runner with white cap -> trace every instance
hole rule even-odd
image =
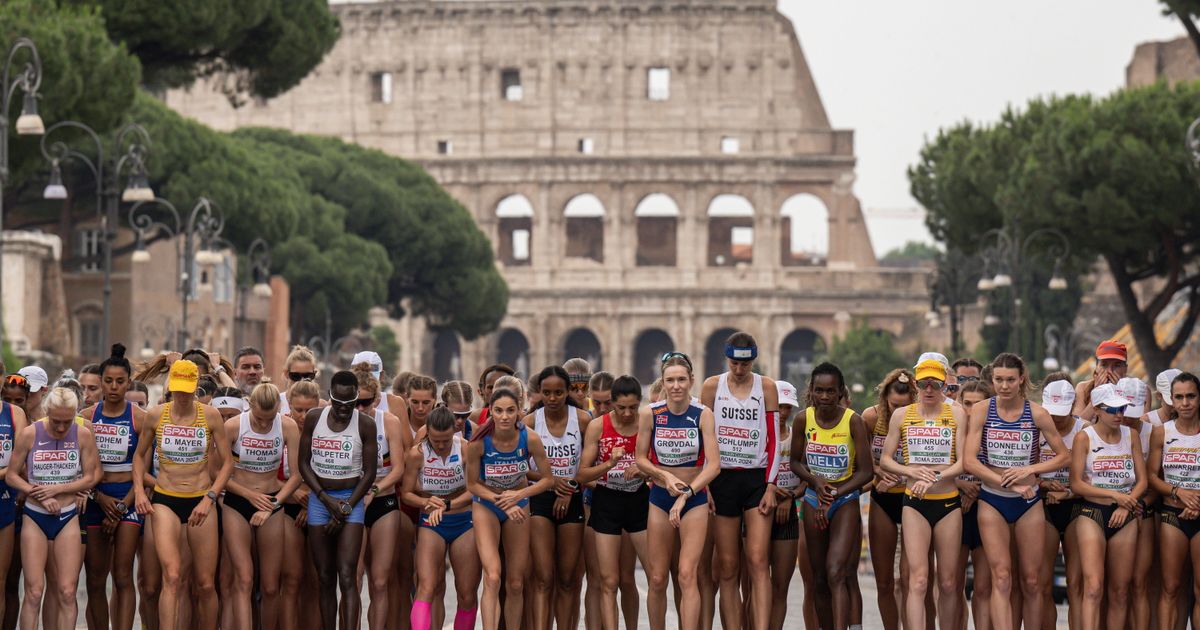
[[[1082,581],[1081,566],[1076,549],[1076,530],[1069,525],[1079,498],[1070,490],[1070,463],[1059,469],[1042,475],[1039,485],[1044,497],[1044,506],[1046,517],[1045,554],[1041,581],[1045,614],[1049,616],[1047,623],[1053,622],[1056,612],[1052,595],[1055,562],[1061,545],[1066,563],[1069,609],[1073,614],[1072,627],[1077,627],[1077,617],[1082,595]],[[1047,375],[1042,387],[1042,405],[1054,420],[1055,428],[1067,449],[1071,449],[1076,435],[1087,426],[1086,422],[1071,414],[1076,395],[1074,387],[1065,372],[1057,372]],[[1044,438],[1041,442],[1041,461],[1054,459],[1055,453]]]
[[[1160,406],[1146,413],[1146,419],[1156,426],[1164,424],[1175,416],[1175,412],[1172,402],[1172,382],[1183,372],[1175,368],[1169,368],[1156,376],[1154,394]]]
[[[1152,603],[1159,600],[1159,581],[1151,570],[1157,558],[1155,553],[1137,553],[1133,577],[1133,589],[1131,593],[1130,625],[1135,630],[1143,630],[1150,627],[1152,608]],[[1150,396],[1149,387],[1142,380],[1132,377],[1123,377],[1116,384],[1116,391],[1128,401],[1124,414],[1123,425],[1129,427],[1134,434],[1139,437],[1143,458],[1148,459],[1152,431],[1155,425],[1144,419]],[[1149,486],[1139,503],[1138,517],[1140,522],[1137,546],[1140,550],[1156,549],[1158,493]]]
[[[1159,513],[1159,548],[1162,576],[1162,596],[1158,604],[1158,626],[1164,628],[1176,628],[1180,607],[1187,598],[1185,587],[1192,566],[1200,565],[1200,547],[1195,542],[1196,533],[1200,533],[1200,380],[1190,373],[1180,372],[1171,379],[1169,397],[1177,414],[1176,418],[1153,430],[1147,476],[1151,484],[1163,498]],[[1200,616],[1200,605],[1194,605],[1189,616],[1185,608],[1184,618]]]
[[[1105,383],[1092,388],[1089,394],[1097,422],[1077,434],[1073,443],[1071,473],[1071,489],[1082,498],[1071,527],[1076,528],[1084,582],[1084,600],[1081,612],[1081,627],[1090,630],[1102,627],[1124,628],[1128,616],[1137,548],[1139,523],[1136,514],[1138,502],[1149,486],[1140,442],[1122,421],[1129,403],[1117,390],[1114,384]],[[1107,612],[1105,624],[1101,625],[1102,598],[1106,603]]]
[[[779,422],[778,433],[781,446],[781,455],[777,480],[778,503],[772,522],[770,555],[772,590],[772,603],[769,629],[782,630],[787,613],[787,595],[794,571],[799,567],[804,589],[803,612],[806,628],[816,628],[815,599],[811,596],[812,574],[807,555],[807,550],[804,537],[800,536],[800,521],[797,508],[797,499],[803,492],[799,478],[791,469],[791,444],[792,418],[797,409],[801,409],[795,386],[780,379],[775,382],[779,399]]]
[[[43,416],[42,404],[43,398],[47,391],[49,380],[45,370],[37,366],[25,366],[16,373],[25,378],[28,385],[28,395],[25,402],[24,409],[26,416],[31,418]]]

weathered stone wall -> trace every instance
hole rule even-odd
[[[1149,85],[1161,79],[1165,79],[1170,83],[1200,79],[1200,58],[1195,47],[1187,36],[1168,41],[1143,43],[1137,46],[1132,59],[1126,69],[1127,87],[1139,87]]]

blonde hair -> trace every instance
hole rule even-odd
[[[364,362],[353,365],[351,370],[357,380],[359,389],[363,389],[369,391],[375,397],[380,393],[381,387],[379,380],[374,377],[372,367],[369,363]]]
[[[561,367],[569,374],[583,374],[590,375],[593,373],[589,362],[582,358],[576,357],[567,360]]]
[[[248,398],[251,405],[261,411],[266,412],[273,412],[278,408],[280,401],[280,393],[278,388],[274,384],[268,383],[261,383],[253,388]]]
[[[285,370],[289,370],[294,362],[305,362],[312,363],[315,369],[317,364],[315,356],[312,350],[306,346],[302,345],[294,345],[285,360]]]
[[[519,408],[524,408],[526,403],[527,398],[525,385],[522,380],[510,375],[506,375],[499,378],[494,382],[493,391],[497,391],[501,389],[506,389],[511,391],[516,394],[518,398],[517,402]]]
[[[661,376],[653,381],[649,387],[648,391],[649,395],[649,400],[652,402],[656,402],[662,399],[663,388],[664,388]]]
[[[319,388],[315,382],[309,381],[301,381],[291,385],[288,390],[287,395],[289,402],[295,399],[302,398],[311,398],[319,400],[320,394]]]
[[[445,383],[442,388],[441,397],[442,403],[446,405],[455,404],[463,404],[469,407],[473,405],[473,397],[474,393],[471,385],[464,381],[456,380]]]
[[[78,411],[78,404],[79,400],[77,396],[71,389],[64,387],[54,387],[45,398],[42,407],[47,413],[50,409],[63,408],[69,408],[73,413]]]

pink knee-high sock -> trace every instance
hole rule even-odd
[[[456,613],[454,624],[454,630],[474,630],[477,616],[477,608],[470,609],[458,609]]]
[[[429,630],[431,623],[431,603],[422,601],[413,601],[410,616],[410,623],[412,630]]]

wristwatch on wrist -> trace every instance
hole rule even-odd
[[[122,514],[122,515],[127,512],[128,508],[124,501],[118,501],[115,506],[116,510]]]
[[[353,506],[349,503],[345,501],[341,501],[339,504],[339,512],[344,516],[349,516],[353,511]]]
[[[369,491],[372,496],[376,496],[379,494],[380,490],[378,486],[379,485],[372,485]]]
[[[1179,488],[1175,486],[1173,486],[1171,492],[1171,497],[1174,499],[1178,500],[1178,492]]]
[[[942,476],[941,472],[939,471],[935,471],[935,482],[940,481]]]
[[[215,492],[210,490],[204,495],[208,498],[215,504],[217,502],[218,496]]]

